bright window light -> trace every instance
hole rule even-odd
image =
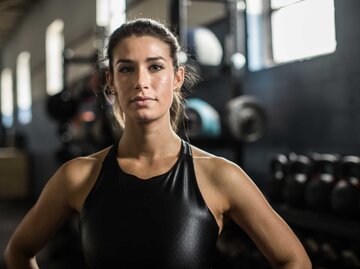
[[[273,59],[275,63],[282,63],[329,53],[334,52],[336,48],[335,26],[334,13],[334,5],[333,0],[307,0],[290,5],[275,11],[272,16],[272,35]]]
[[[257,15],[262,14],[263,10],[263,1],[261,0],[250,0],[252,1],[247,1],[246,4],[247,14],[253,14]]]
[[[13,102],[13,83],[12,70],[8,68],[7,68],[2,71],[1,76],[1,106],[2,122],[4,126],[5,127],[10,128],[13,124],[13,115],[14,111]]]
[[[275,9],[283,7],[288,5],[293,4],[300,1],[305,1],[303,0],[271,0],[271,8]]]
[[[111,33],[126,21],[126,0],[96,0],[96,21],[98,26],[105,27]]]
[[[246,12],[248,32],[247,40],[248,46],[247,58],[249,69],[253,71],[261,69],[265,64],[264,64],[266,57],[264,54],[264,46],[265,40],[264,42],[265,35],[263,25],[263,15],[264,13],[263,0],[252,0],[246,2]]]
[[[31,95],[31,83],[30,60],[30,53],[25,51],[19,54],[17,58],[17,73],[16,77],[17,85],[17,94],[18,116],[18,121],[22,124],[26,124],[30,122],[32,118],[31,107],[32,100]]]
[[[248,0],[246,9],[247,23],[247,31],[248,35],[247,40],[248,47],[247,56],[248,65],[250,70],[254,71],[274,66],[274,65],[306,59],[321,55],[333,53],[336,49],[335,17],[334,0]],[[265,5],[265,3],[270,3],[270,5]]]
[[[64,40],[64,33],[63,35],[64,24],[62,20],[57,19],[48,26],[46,32],[46,72],[47,92],[49,95],[53,95],[63,90],[63,62]]]
[[[110,9],[110,4],[109,0],[97,0],[96,3],[96,21],[97,25],[101,27],[105,27],[109,25],[110,17],[109,19]]]

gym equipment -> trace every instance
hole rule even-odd
[[[346,268],[360,268],[360,248],[359,244],[355,244],[353,243],[346,247],[341,250],[341,254],[342,264],[346,266]]]
[[[266,122],[265,112],[259,101],[255,97],[251,96],[243,95],[230,100],[225,107],[225,118],[226,124],[232,136],[237,140],[244,142],[254,142],[258,140],[263,136],[265,128],[265,120]]]
[[[190,29],[189,29],[187,34],[188,50],[189,54],[194,56],[197,61],[200,65],[209,66],[220,66],[223,56],[223,50],[219,40],[211,30],[207,28],[203,27],[195,27]]]
[[[284,201],[291,206],[299,208],[304,208],[306,204],[305,203],[305,195],[306,185],[309,179],[311,168],[311,162],[310,158],[305,155],[293,155],[291,161],[290,159],[289,172],[285,178],[283,192]]]
[[[340,166],[340,179],[334,187],[331,193],[331,206],[333,211],[338,214],[345,216],[351,217],[355,217],[357,213],[357,206],[359,198],[360,192],[360,157],[352,155],[347,155],[342,158]]]
[[[196,98],[189,98],[185,103],[185,112],[187,117],[188,123],[188,134],[190,138],[196,138],[203,137],[212,138],[217,137],[221,134],[221,130],[220,117],[218,113],[211,105],[204,101],[200,99]]]
[[[339,156],[332,154],[315,154],[313,160],[312,173],[311,171],[310,180],[306,187],[305,196],[306,204],[311,210],[323,212],[330,212],[330,193],[336,182],[338,174],[338,166]]]
[[[78,102],[74,97],[73,99],[72,93],[68,90],[64,90],[52,96],[49,96],[47,102],[47,111],[52,118],[60,122],[65,122],[69,120],[71,118],[77,113],[78,106]]]
[[[321,251],[320,246],[321,243],[318,237],[308,233],[302,237],[300,239],[304,247],[312,262],[317,262],[318,259],[321,254],[320,251]]]
[[[326,268],[330,267],[331,268],[340,268],[341,264],[341,260],[339,247],[335,239],[331,238],[326,239],[324,238],[320,245],[321,255],[319,262],[319,264],[325,267]]]
[[[271,177],[269,181],[267,182],[266,187],[266,196],[267,194],[269,200],[273,203],[282,203],[283,201],[283,197],[282,193],[284,180],[287,175],[289,166],[289,161],[288,157],[284,154],[278,154],[274,157],[273,157],[270,163],[270,171]]]

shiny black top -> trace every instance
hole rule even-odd
[[[182,148],[178,159],[172,168],[166,173],[144,180],[124,172],[118,164],[116,152],[117,147],[113,146],[104,160],[99,176],[97,180],[85,201],[80,221],[80,229],[84,255],[87,265],[91,268],[156,268],[179,269],[210,269],[215,252],[218,233],[218,227],[214,217],[206,205],[197,185],[190,146],[186,141],[182,141]]]

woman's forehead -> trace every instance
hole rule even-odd
[[[141,56],[152,57],[157,57],[162,56],[160,57],[166,58],[170,57],[170,49],[168,44],[161,40],[155,37],[149,36],[132,36],[124,39],[115,47],[114,54],[115,57],[137,57]]]

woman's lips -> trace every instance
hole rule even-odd
[[[131,103],[135,103],[139,105],[144,105],[152,101],[154,101],[157,99],[147,96],[137,96],[130,100]]]

